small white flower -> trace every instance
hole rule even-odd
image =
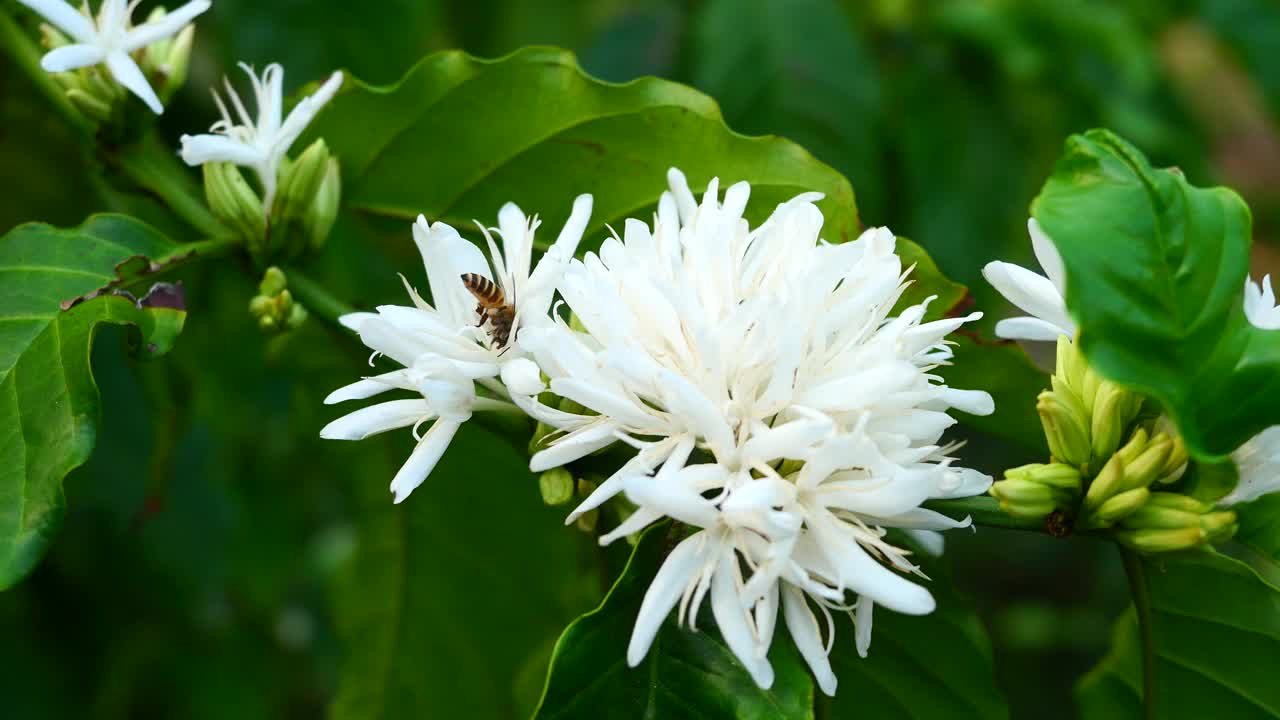
[[[1008,300],[1034,316],[1001,320],[996,327],[997,334],[1003,338],[1036,341],[1052,341],[1062,334],[1073,340],[1076,329],[1066,313],[1064,297],[1065,279],[1061,258],[1048,236],[1043,233],[1034,219],[1029,219],[1028,225],[1036,255],[1048,278],[1016,265],[1003,262],[991,262],[983,270],[984,277]],[[1236,488],[1219,502],[1224,506],[1247,502],[1280,489],[1280,426],[1273,426],[1259,433],[1232,453],[1240,475]],[[1280,329],[1280,311],[1268,274],[1260,284],[1247,277],[1243,294],[1243,306],[1248,322],[1261,329],[1272,330]],[[1167,433],[1176,434],[1172,421],[1165,420]]]
[[[572,512],[570,521],[622,491],[639,507],[625,522],[599,539],[605,544],[665,517],[702,529],[674,551],[648,592],[632,636],[628,660],[638,664],[662,621],[680,599],[679,620],[693,624],[700,600],[710,587],[714,613],[729,646],[760,685],[772,679],[766,656],[780,602],[790,625],[809,615],[805,596],[842,607],[846,591],[863,596],[859,643],[865,648],[873,602],[916,614],[933,609],[929,592],[884,567],[912,568],[903,552],[883,542],[883,527],[941,529],[957,525],[918,507],[927,498],[983,493],[991,479],[954,468],[939,438],[952,423],[950,408],[981,414],[993,411],[989,395],[947,388],[930,370],[952,357],[943,338],[976,315],[924,323],[927,302],[892,315],[906,278],[891,233],[880,227],[843,246],[820,242],[819,194],[805,194],[780,205],[764,224],[752,230],[742,216],[751,188],[744,182],[727,189],[722,203],[715,180],[698,204],[680,172],[672,170],[652,228],[632,219],[597,252],[570,263],[559,290],[584,332],[559,321],[528,329],[522,343],[550,379],[550,391],[590,409],[577,415],[545,406],[533,397],[511,397],[521,408],[564,433],[531,459],[535,471],[565,464],[621,440],[639,451]],[[798,645],[820,679],[831,675],[817,634],[803,634]],[[779,474],[786,461],[804,462],[801,473]],[[695,448],[711,461],[686,464]],[[821,686],[834,693],[834,675]]]
[[[56,73],[104,63],[114,79],[142,100],[157,114],[163,113],[163,104],[147,81],[142,71],[130,54],[151,44],[180,32],[195,18],[212,7],[210,0],[194,0],[157,20],[132,27],[131,14],[136,2],[129,4],[124,0],[103,0],[96,19],[88,13],[87,4],[81,12],[63,0],[19,0],[71,38],[75,43],[52,50],[42,57],[41,64],[46,71]]]
[[[591,196],[578,197],[571,218],[550,250],[530,273],[531,257],[536,221],[529,222],[514,204],[505,205],[499,216],[506,257],[490,241],[496,274],[480,250],[445,223],[430,224],[421,216],[413,227],[413,235],[426,269],[434,307],[409,288],[413,306],[379,306],[376,313],[355,313],[342,317],[342,323],[356,332],[368,347],[402,365],[402,369],[367,378],[333,392],[325,399],[326,405],[352,399],[364,399],[395,389],[414,391],[421,397],[407,400],[393,400],[363,408],[332,422],[320,431],[323,438],[354,440],[401,427],[414,426],[418,446],[390,484],[396,503],[401,502],[427,478],[461,425],[477,410],[519,412],[507,399],[510,392],[535,393],[541,388],[540,370],[521,351],[519,327],[514,327],[507,346],[499,348],[477,323],[476,302],[462,283],[461,275],[475,273],[498,281],[516,306],[517,321],[535,325],[539,317],[545,323],[555,283],[582,236],[591,213]],[[434,420],[428,432],[418,437],[417,426]],[[476,395],[476,383],[488,391],[489,396]]]
[[[1076,329],[1066,310],[1065,301],[1065,273],[1061,258],[1052,241],[1040,228],[1036,220],[1028,219],[1028,230],[1032,240],[1034,252],[1047,277],[1017,265],[999,261],[988,263],[981,271],[988,282],[1007,299],[1031,316],[1005,319],[997,322],[996,333],[1000,338],[1039,341],[1056,341],[1061,334],[1073,340]]]
[[[264,189],[264,213],[270,213],[278,182],[279,168],[290,148],[323,107],[332,99],[342,85],[343,73],[336,72],[313,94],[300,101],[287,116],[283,116],[283,68],[278,64],[270,64],[259,79],[249,65],[241,63],[240,67],[249,75],[254,93],[257,112],[256,121],[248,112],[240,97],[228,80],[224,79],[228,100],[235,111],[235,118],[215,90],[212,94],[222,116],[211,128],[212,134],[183,135],[181,154],[187,165],[196,166],[211,162],[228,162],[253,169]]]

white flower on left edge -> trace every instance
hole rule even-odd
[[[420,216],[412,231],[424,263],[434,304],[428,304],[413,289],[408,290],[414,306],[382,305],[373,313],[352,313],[340,319],[370,348],[400,364],[404,368],[364,379],[331,393],[325,404],[372,397],[394,389],[413,391],[420,397],[387,401],[358,410],[328,424],[319,434],[328,439],[358,440],[389,430],[412,426],[418,444],[390,485],[396,503],[403,501],[430,474],[462,424],[477,410],[520,412],[508,400],[510,392],[537,393],[541,386],[540,371],[521,348],[521,327],[546,321],[555,286],[584,233],[592,208],[592,197],[584,194],[575,201],[570,218],[554,244],[531,271],[536,219],[530,220],[513,204],[505,205],[498,216],[504,251],[500,253],[488,229],[482,229],[492,250],[492,268],[481,251],[445,223],[430,224]],[[487,330],[477,324],[476,300],[462,284],[462,274],[479,274],[496,281],[515,308],[517,318],[506,346],[498,347]],[[418,436],[418,426],[434,420],[428,432]],[[477,382],[489,395],[477,395]]]
[[[42,58],[41,65],[47,72],[62,72],[104,63],[114,79],[141,99],[157,114],[163,113],[163,105],[138,65],[129,54],[179,32],[195,18],[212,7],[210,0],[194,0],[157,20],[133,27],[130,18],[133,7],[124,0],[104,0],[95,19],[85,10],[79,11],[63,0],[18,0],[41,15],[49,22],[74,40],[73,44],[53,49]]]
[[[991,262],[982,271],[990,284],[1010,301],[1033,316],[1001,320],[995,328],[1001,338],[1034,341],[1055,341],[1060,334],[1073,340],[1077,328],[1067,315],[1064,296],[1065,278],[1061,257],[1049,237],[1042,232],[1035,220],[1027,222],[1036,255],[1048,278],[1011,263]],[[1280,491],[1280,426],[1273,426],[1256,435],[1234,451],[1232,456],[1237,465],[1239,479],[1236,488],[1219,502],[1222,507],[1247,502],[1269,493]],[[1243,307],[1248,321],[1257,328],[1268,330],[1280,329],[1280,314],[1269,276],[1265,276],[1260,284],[1246,278],[1243,296]]]
[[[249,65],[241,63],[240,67],[249,75],[253,88],[257,113],[256,119],[250,116],[241,99],[228,80],[224,80],[228,100],[235,112],[234,118],[215,90],[213,94],[222,118],[212,126],[210,134],[182,135],[182,158],[189,165],[196,166],[211,162],[228,162],[253,169],[264,189],[263,207],[266,214],[270,213],[277,186],[280,166],[290,148],[323,107],[332,99],[342,85],[343,73],[336,72],[313,94],[300,101],[287,116],[283,116],[283,68],[278,64],[268,65],[260,79]]]

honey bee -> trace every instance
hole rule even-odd
[[[477,326],[482,326],[487,320],[490,324],[490,334],[497,348],[504,348],[509,340],[515,317],[515,307],[507,301],[504,291],[497,283],[479,274],[469,273],[460,276],[464,286],[478,301],[476,310],[480,317]]]

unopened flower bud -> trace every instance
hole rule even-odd
[[[104,123],[110,120],[113,112],[112,107],[100,97],[76,87],[66,88],[65,95],[69,102],[84,116],[99,123]]]
[[[1163,492],[1152,492],[1147,504],[1154,507],[1161,507],[1175,509],[1197,514],[1203,514],[1212,511],[1213,505],[1179,493]]]
[[[598,522],[599,512],[599,508],[594,508],[579,516],[575,522],[575,526],[580,530],[584,532],[594,532]]]
[[[1125,479],[1124,488],[1129,489],[1149,486],[1156,478],[1165,465],[1173,441],[1167,436],[1162,433],[1151,439],[1146,448],[1134,460],[1125,463]]]
[[[1114,495],[1122,491],[1122,486],[1125,478],[1123,461],[1117,453],[1109,459],[1098,474],[1090,483],[1084,499],[1084,509],[1089,513],[1093,512]]]
[[[288,258],[296,257],[305,249],[323,242],[313,243],[309,229],[317,220],[307,220],[329,173],[331,156],[323,139],[318,139],[294,161],[282,167],[280,174],[280,186],[271,210],[269,258],[283,257]],[[327,233],[331,220],[323,229]]]
[[[262,279],[259,284],[259,291],[260,295],[269,296],[274,296],[284,292],[287,288],[287,280],[283,272],[278,267],[272,266],[265,271]]]
[[[1188,464],[1188,455],[1182,437],[1174,437],[1167,459],[1156,480],[1163,484],[1170,484],[1180,479],[1185,472]]]
[[[325,176],[314,198],[310,210],[304,215],[303,222],[310,250],[315,251],[322,249],[337,219],[341,202],[341,174],[339,162],[336,158],[330,158]]]
[[[1181,529],[1153,529],[1121,530],[1114,535],[1118,541],[1127,546],[1144,553],[1170,552],[1187,549],[1200,545],[1207,537],[1200,527]]]
[[[576,484],[574,479],[569,471],[561,466],[542,473],[539,478],[539,486],[543,501],[546,505],[557,506],[566,503],[573,498]]]
[[[1132,434],[1128,442],[1116,452],[1116,456],[1120,457],[1123,463],[1127,464],[1133,462],[1146,448],[1150,436],[1144,428],[1139,427]]]
[[[1133,513],[1123,519],[1122,525],[1128,529],[1176,529],[1201,527],[1201,513],[1154,505],[1149,498],[1147,503]],[[1152,493],[1156,495],[1162,493]]]
[[[1047,516],[1056,509],[1058,504],[1063,498],[1061,492],[1047,486],[1029,480],[1019,479],[1007,479],[993,483],[989,490],[990,494],[998,500],[1001,508],[1005,513],[1017,517],[1039,518]]]
[[[146,76],[152,80],[162,101],[167,102],[185,82],[187,78],[195,29],[194,25],[189,25],[175,35],[158,40],[143,49],[140,60],[140,66]],[[167,15],[166,9],[158,7],[153,10],[146,20],[147,24],[161,22]]]
[[[1145,487],[1141,487],[1123,492],[1113,496],[1103,503],[1087,522],[1097,527],[1107,527],[1141,508],[1151,494]]]
[[[1078,467],[1086,465],[1090,461],[1091,451],[1088,427],[1083,407],[1078,397],[1057,378],[1053,377],[1054,390],[1041,392],[1037,401],[1037,408],[1052,457],[1056,460]]]
[[[1085,405],[1090,411],[1093,457],[1096,462],[1103,462],[1117,451],[1128,427],[1133,420],[1139,403],[1134,402],[1135,394],[1112,382],[1103,380],[1097,386],[1092,395],[1086,395]]]
[[[1205,532],[1207,541],[1213,543],[1221,542],[1231,538],[1238,528],[1236,512],[1230,511],[1221,511],[1204,514],[1200,518],[1200,527]]]
[[[267,269],[259,286],[259,294],[251,299],[249,305],[250,314],[256,318],[259,328],[267,332],[280,332],[295,329],[303,324],[309,315],[302,305],[295,303],[287,287],[287,280],[283,272],[274,266]]]
[[[204,183],[208,204],[215,217],[241,239],[254,257],[260,257],[266,244],[266,223],[261,199],[242,174],[239,168],[230,163],[208,163],[203,166]]]
[[[1005,477],[1011,479],[1028,480],[1066,493],[1074,498],[1079,495],[1082,487],[1082,476],[1077,468],[1060,463],[1051,463],[1045,464],[1035,463],[1006,470]]]

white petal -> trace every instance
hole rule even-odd
[[[610,423],[599,423],[571,433],[559,439],[548,448],[537,453],[530,459],[530,471],[540,472],[572,462],[586,456],[615,442],[617,427]]]
[[[353,331],[358,333],[361,327],[365,321],[378,317],[377,313],[361,312],[353,312],[340,316],[338,319],[339,323],[345,327]]]
[[[570,399],[615,421],[621,425],[642,428],[652,425],[653,419],[645,407],[616,392],[611,388],[577,378],[558,378],[551,381],[551,389],[557,395]]]
[[[390,401],[362,408],[331,422],[320,431],[320,436],[326,439],[361,440],[373,435],[394,429],[413,425],[425,418],[430,418],[433,414],[427,401],[420,399],[407,399]]]
[[[666,440],[649,447],[626,462],[608,478],[597,486],[597,488],[572,511],[566,520],[566,524],[571,523],[583,514],[599,506],[623,490],[626,478],[632,475],[649,475],[657,465],[666,461],[675,445],[674,441]]]
[[[653,477],[632,475],[626,478],[623,485],[629,499],[638,505],[655,510],[678,521],[704,528],[714,525],[719,517],[719,512],[712,502],[701,496],[700,492],[678,478],[664,479]]]
[[[410,493],[422,483],[434,468],[454,437],[462,423],[441,418],[434,423],[393,479],[390,488],[394,498],[394,502],[398,504],[408,497]]]
[[[223,135],[203,134],[199,135],[183,135],[180,139],[182,145],[181,152],[182,159],[190,166],[196,166],[211,162],[230,162],[240,166],[256,167],[263,162],[264,156],[258,148]]]
[[[782,585],[782,601],[786,625],[795,645],[814,674],[823,693],[829,696],[834,696],[837,686],[837,679],[831,668],[828,656],[821,637],[821,629],[802,592],[788,582]]]
[[[985,494],[994,481],[992,477],[973,469],[948,467],[942,474],[942,481],[932,497],[937,498],[955,498],[968,497]]]
[[[878,603],[898,612],[911,615],[925,615],[936,609],[936,603],[928,591],[889,569],[871,557],[856,541],[839,533],[831,527],[831,521],[813,522],[810,527],[816,534],[823,551],[835,567],[844,586],[857,593],[871,597]]]
[[[671,414],[688,429],[696,433],[705,440],[712,451],[726,451],[733,446],[732,433],[723,414],[716,407],[693,383],[674,372],[664,369],[656,380],[663,400]]]
[[[1063,329],[1065,334],[1073,335],[1074,327],[1066,312],[1063,296],[1050,280],[1045,277],[1014,264],[1003,262],[990,262],[981,270],[987,281],[1009,301],[1031,315]]]
[[[722,553],[712,581],[711,600],[713,615],[721,635],[729,648],[748,671],[758,686],[767,689],[771,686],[774,679],[773,670],[767,659],[757,653],[757,640],[751,626],[750,617],[739,598],[737,576],[738,571],[736,554],[730,550]]]
[[[475,301],[460,280],[463,274],[477,274],[492,279],[488,264],[479,248],[461,237],[452,226],[439,222],[429,225],[421,215],[413,227],[413,236],[421,254],[428,278],[434,305],[446,324],[460,329],[476,322]]]
[[[860,657],[867,658],[871,638],[872,626],[872,612],[874,608],[874,603],[869,597],[863,596],[857,601],[855,613],[855,642],[857,651]]]
[[[743,446],[741,454],[752,462],[768,463],[781,458],[796,459],[804,459],[813,446],[833,431],[834,424],[829,417],[814,414],[816,416],[784,423],[755,433]]]
[[[647,653],[658,631],[676,603],[702,566],[708,549],[706,533],[696,533],[678,544],[669,554],[648,588],[641,605],[630,639],[627,652],[628,666],[636,667]]]
[[[599,545],[606,546],[619,539],[639,532],[663,517],[662,513],[652,509],[642,507],[636,510],[610,532],[602,535],[598,539]]]
[[[106,58],[106,64],[112,76],[123,86],[132,92],[144,102],[155,114],[163,114],[163,106],[155,92],[150,86],[141,70],[134,60],[125,52],[118,50],[108,54]]]
[[[984,416],[992,414],[994,410],[994,401],[991,395],[985,391],[973,390],[964,390],[952,388],[946,388],[942,394],[942,398],[950,407],[973,415]]]
[[[566,259],[574,256],[578,246],[582,239],[590,219],[593,207],[593,197],[589,194],[583,194],[575,198],[570,217],[562,229],[552,247],[556,251]]]
[[[129,31],[124,40],[123,46],[126,52],[131,52],[178,33],[196,17],[208,10],[212,6],[210,0],[192,0],[156,21],[148,22]]]
[[[545,389],[540,370],[534,362],[526,358],[517,358],[502,364],[500,373],[503,383],[511,393],[526,396],[539,394]]]
[[[1059,337],[1064,335],[1070,338],[1074,335],[1070,328],[1065,328],[1037,318],[1029,317],[1015,317],[998,321],[994,331],[999,338],[1015,340],[1055,342]]]
[[[1043,232],[1035,218],[1029,218],[1027,224],[1033,247],[1034,253],[1042,269],[1061,295],[1065,296],[1066,284],[1066,277],[1063,262],[1060,255],[1051,239]]]
[[[98,64],[104,61],[106,54],[104,50],[97,45],[87,44],[74,44],[57,48],[44,55],[41,60],[41,67],[48,72],[54,73],[67,71]]]
[[[334,72],[316,92],[300,101],[293,109],[280,127],[276,141],[273,145],[273,151],[278,155],[284,155],[320,111],[335,96],[342,84],[344,78],[342,72]]]
[[[64,0],[19,0],[19,2],[41,15],[50,23],[79,43],[93,43],[96,37],[96,31],[91,21],[68,2]]]
[[[338,389],[329,394],[323,401],[326,405],[354,399],[366,399],[396,388],[410,389],[410,372],[406,370],[397,370],[377,376],[366,378]]]

